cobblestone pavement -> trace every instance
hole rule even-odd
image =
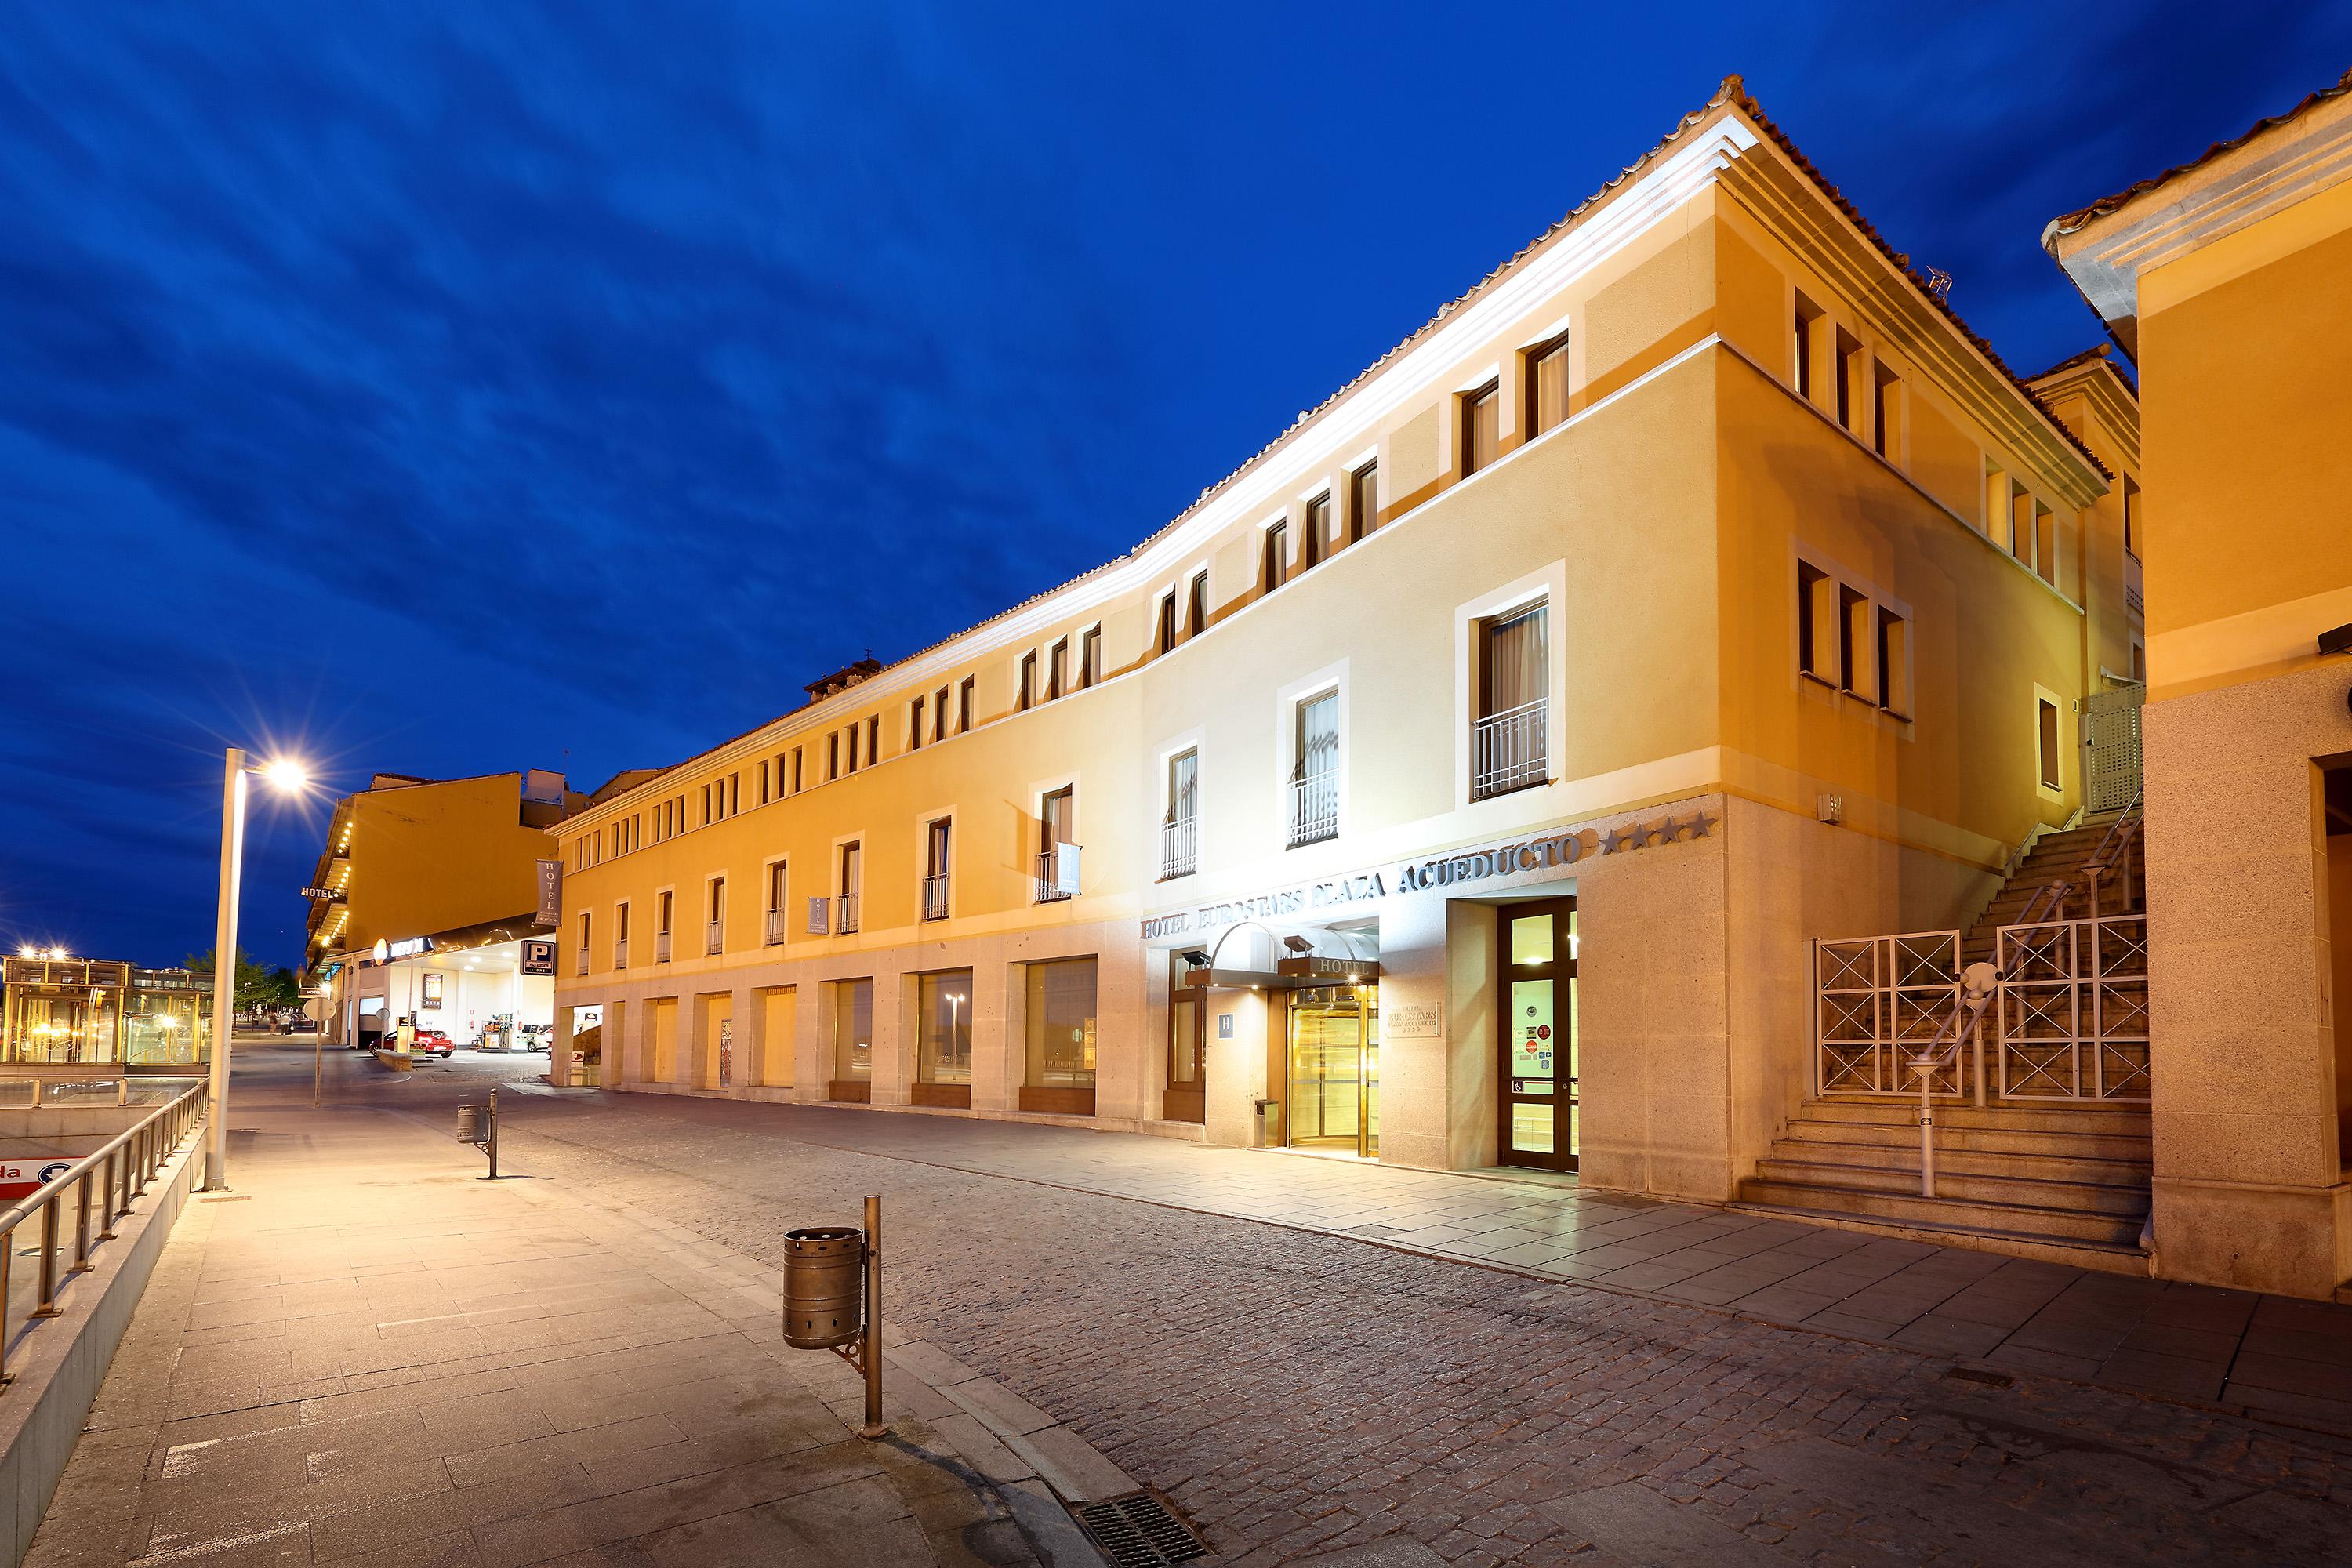
[[[1164,1156],[1116,1135],[698,1100],[592,1094],[534,1099],[509,1119],[509,1159],[585,1196],[617,1196],[752,1257],[774,1259],[790,1227],[852,1216],[860,1194],[885,1194],[887,1311],[907,1328],[1069,1423],[1130,1474],[1163,1489],[1230,1563],[1308,1561],[1376,1542],[1420,1542],[1447,1563],[1755,1564],[2319,1563],[2352,1561],[2352,1438],[2017,1371],[1997,1373],[1927,1352],[1402,1252],[1365,1242],[1077,1189],[1107,1172]],[[978,1127],[1000,1169],[1026,1142],[1035,1180],[951,1167],[964,1127]]]

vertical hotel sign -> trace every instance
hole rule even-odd
[[[536,923],[544,928],[558,928],[562,922],[561,891],[562,863],[561,859],[541,858],[536,861],[538,876],[538,908]]]

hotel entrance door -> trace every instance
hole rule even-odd
[[[1378,1155],[1378,1030],[1377,985],[1313,988],[1296,993],[1287,1014],[1286,1141],[1289,1146],[1371,1156]]]
[[[1576,1036],[1576,900],[1572,898],[1506,906],[1500,912],[1501,937],[1499,1047],[1499,1163],[1565,1172],[1577,1169],[1579,1142]]]

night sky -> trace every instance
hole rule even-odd
[[[378,769],[439,776],[547,766],[590,788],[621,767],[668,763],[795,706],[802,683],[866,653],[891,660],[1122,552],[1648,148],[1732,71],[1896,247],[1954,275],[1953,305],[2027,374],[2099,339],[2098,324],[2037,244],[2044,222],[2279,112],[2352,64],[2352,5],[1381,6],[408,4],[15,6],[0,27],[0,497],[6,714],[0,736],[0,938],[160,963],[211,945],[222,746],[295,749],[327,771],[328,793],[293,809],[256,799],[244,944],[270,963],[299,959],[306,881],[335,795]]]

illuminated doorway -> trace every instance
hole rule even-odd
[[[1577,1170],[1580,1136],[1577,1082],[1576,900],[1571,898],[1507,906],[1498,912],[1501,937],[1498,1035],[1500,1095],[1499,1163],[1564,1172]]]
[[[1291,1147],[1374,1157],[1379,1152],[1379,1051],[1378,986],[1366,985],[1312,988],[1296,992],[1287,1014],[1286,1143]]]

